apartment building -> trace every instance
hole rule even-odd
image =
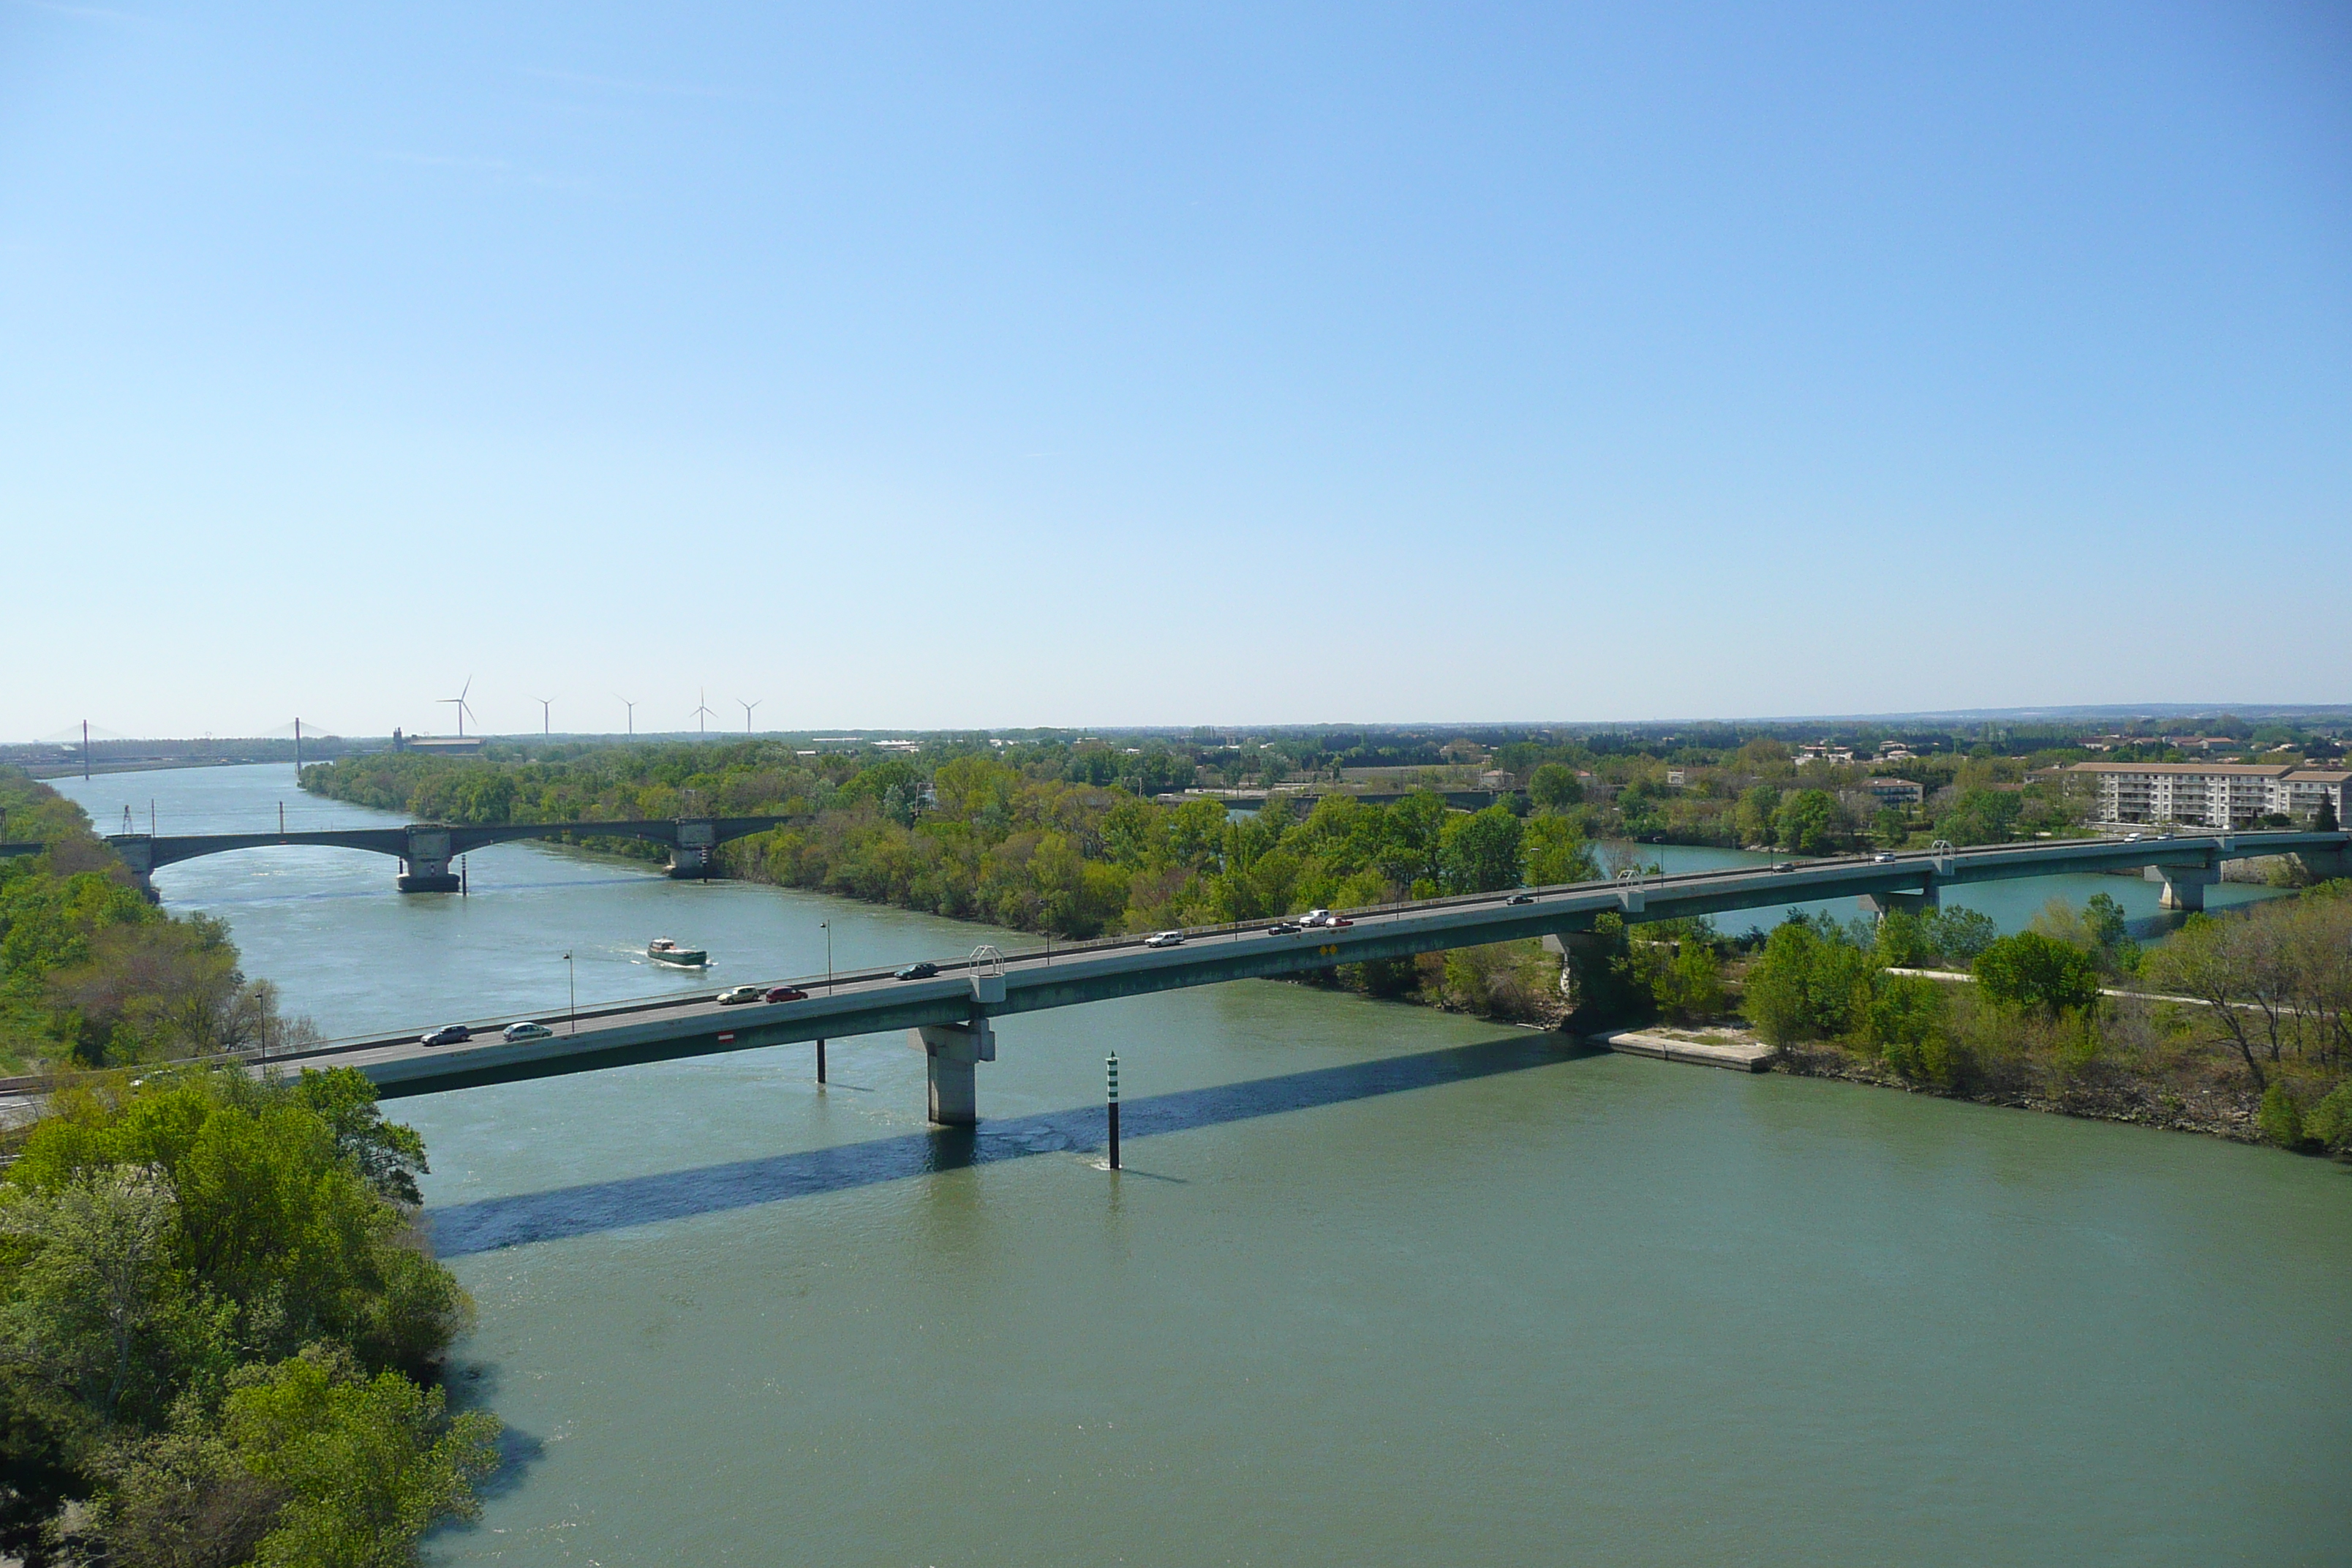
[[[2252,828],[2265,816],[2283,815],[2298,823],[2310,819],[2326,801],[2340,825],[2346,820],[2347,784],[2352,784],[2352,772],[2264,764],[2121,763],[2076,763],[2071,771],[2095,778],[2098,787],[2097,821],[2116,824],[2168,824],[2220,828]]]
[[[1900,809],[1919,807],[1924,800],[1924,787],[1920,783],[1906,779],[1886,777],[1873,777],[1864,781],[1864,787],[1881,806],[1889,806]]]

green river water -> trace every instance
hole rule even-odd
[[[434,1537],[441,1564],[2315,1563],[2352,1562],[2352,1169],[2259,1149],[1857,1088],[1579,1053],[1555,1037],[1272,983],[1250,983],[1015,1018],[982,1076],[977,1134],[926,1128],[920,1058],[896,1037],[835,1041],[824,1089],[803,1046],[399,1101],[433,1152],[425,1190],[436,1242],[480,1303],[454,1378],[510,1425],[509,1468],[488,1486],[483,1521]],[[635,865],[518,845],[471,857],[471,898],[394,895],[389,859],[333,850],[258,850],[168,868],[156,878],[167,905],[227,918],[247,962],[331,1034],[565,1004],[568,948],[583,1002],[823,969],[828,920],[839,966],[969,951],[985,929],[768,888],[672,883]],[[285,768],[230,768],[58,781],[105,829],[153,800],[164,833],[299,826],[398,818],[298,795]],[[2051,894],[2111,890],[2147,915],[2155,889],[2105,878],[2007,886],[1982,907],[2013,926]],[[1128,1170],[1108,1173],[1098,1150],[1103,1056],[1117,1051],[1129,1110]],[[714,949],[709,983],[647,969],[635,954],[662,933]]]

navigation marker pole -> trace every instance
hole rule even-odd
[[[461,898],[469,897],[466,857],[460,856],[460,865]],[[444,862],[445,873],[446,875],[446,862]]]
[[[826,1041],[823,1038],[818,1038],[815,1042],[816,1083],[824,1086],[827,1081],[826,1053],[825,1054]]]
[[[1116,1172],[1121,1168],[1119,1140],[1118,1060],[1115,1053],[1106,1059],[1108,1168]]]

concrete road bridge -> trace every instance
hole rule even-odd
[[[152,873],[160,867],[206,856],[265,847],[319,846],[369,851],[398,858],[402,866],[394,883],[401,893],[459,891],[460,879],[451,866],[457,857],[491,844],[566,836],[639,838],[670,845],[667,872],[676,879],[697,879],[710,876],[718,844],[771,829],[792,818],[771,816],[692,817],[637,821],[535,823],[473,826],[415,822],[399,827],[186,836],[113,835],[107,840],[134,875],[140,887],[152,896]]]
[[[1778,907],[1848,896],[1874,911],[1935,906],[1946,887],[2074,872],[2133,872],[2163,883],[2165,908],[2197,910],[2225,860],[2293,855],[2318,877],[2352,874],[2352,833],[2263,832],[2053,842],[1848,858],[1586,883],[1445,899],[1354,911],[1346,929],[1276,932],[1268,921],[1190,931],[1180,946],[1153,948],[1138,936],[1005,954],[985,946],[966,958],[939,961],[935,975],[902,982],[885,969],[790,981],[810,992],[804,1001],[720,1006],[711,993],[592,1007],[572,1019],[549,1019],[554,1037],[509,1044],[495,1036],[501,1018],[478,1025],[490,1037],[457,1047],[424,1047],[415,1033],[342,1042],[273,1059],[283,1067],[353,1066],[391,1099],[703,1055],[904,1029],[928,1059],[929,1114],[934,1122],[957,1126],[976,1121],[976,1064],[995,1059],[997,1021],[1037,1010],[1505,941],[1542,938],[1561,952],[1605,913],[1634,922]]]

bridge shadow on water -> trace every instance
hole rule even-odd
[[[1103,1108],[1085,1107],[984,1122],[976,1129],[940,1128],[860,1142],[457,1205],[427,1213],[435,1250],[445,1258],[841,1191],[1047,1153],[1101,1150],[1108,1131]],[[1479,1044],[1137,1099],[1122,1102],[1122,1142],[1250,1120],[1524,1070],[1592,1053],[1557,1034],[1530,1032]]]

